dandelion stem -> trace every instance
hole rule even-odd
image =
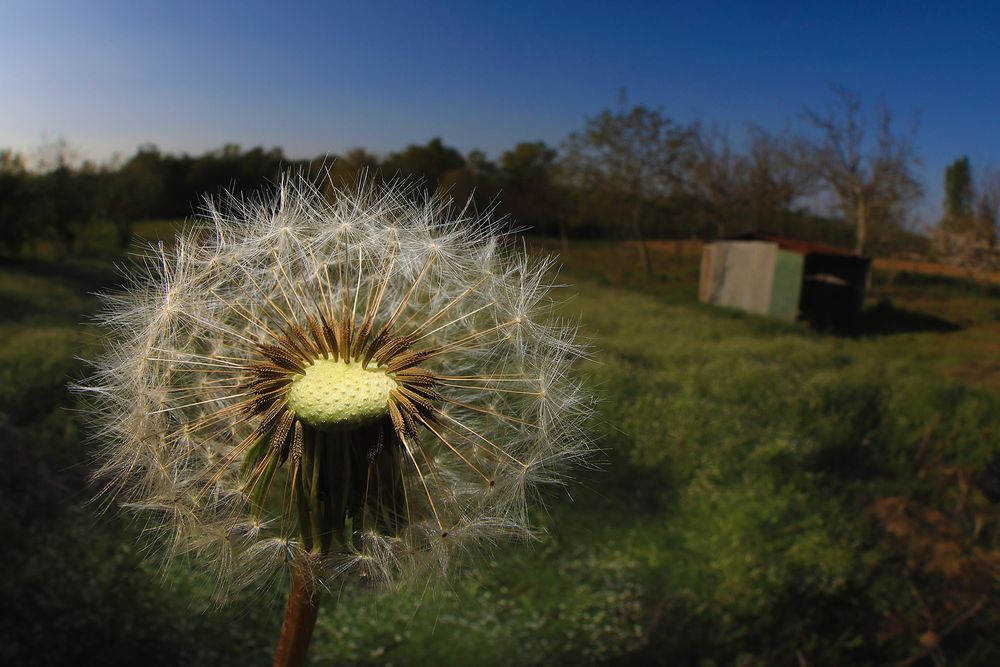
[[[306,657],[315,625],[320,603],[320,592],[309,577],[298,567],[294,567],[292,574],[290,589],[284,619],[274,661],[274,667],[300,667],[306,664]]]

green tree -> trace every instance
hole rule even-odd
[[[465,161],[460,153],[456,150],[443,144],[442,139],[435,137],[424,146],[412,145],[400,152],[391,154],[383,165],[388,176],[399,175],[421,179],[433,187],[442,184],[443,178],[447,172],[458,169],[462,169],[465,165]]]
[[[946,219],[954,222],[969,219],[973,212],[973,206],[975,197],[974,192],[971,166],[968,157],[964,155],[954,161],[945,169],[944,180],[944,189],[945,197],[944,206]]]
[[[377,156],[360,147],[356,147],[349,150],[342,156],[336,157],[324,167],[323,181],[321,187],[325,197],[329,199],[336,198],[341,190],[348,189],[357,186],[360,181],[372,178],[379,178],[381,165]]]
[[[22,156],[10,150],[0,150],[0,247],[11,257],[19,254],[24,244],[30,236],[31,229],[22,215],[25,203],[28,176]]]
[[[286,160],[280,147],[267,150],[259,147],[244,151],[236,144],[228,144],[219,149],[209,152],[189,163],[186,173],[186,183],[185,204],[190,205],[201,200],[206,193],[211,194],[227,191],[238,195],[255,191],[268,182],[273,182],[277,179]],[[185,216],[191,211],[184,211]]]
[[[93,191],[94,180],[88,172],[91,168],[81,169],[81,153],[64,138],[46,142],[35,151],[34,172],[27,181],[26,202],[21,211],[22,222],[32,228],[35,238],[49,237],[63,252],[75,252],[84,229],[93,216]]]
[[[503,193],[504,205],[518,224],[548,234],[557,230],[565,252],[568,245],[568,232],[565,217],[560,209],[560,190],[554,179],[557,155],[556,150],[539,141],[518,143],[513,149],[501,153],[499,168]]]
[[[77,172],[65,164],[31,181],[35,184],[30,193],[32,199],[33,223],[38,224],[40,230],[46,230],[54,234],[54,239],[64,251],[75,252],[87,225],[93,219],[95,180],[90,173]]]
[[[484,152],[479,150],[471,150],[462,166],[451,169],[443,173],[438,184],[440,188],[461,205],[471,205],[478,211],[485,211],[494,207],[498,197],[497,169],[495,164],[489,160]]]
[[[132,225],[135,221],[157,217],[162,207],[165,179],[163,158],[157,146],[148,144],[140,146],[135,155],[123,163],[105,165],[101,171],[97,189],[96,212],[115,227],[119,245],[124,249],[131,239]]]

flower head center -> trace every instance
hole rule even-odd
[[[292,380],[287,399],[288,406],[300,420],[313,427],[322,430],[350,429],[373,422],[387,415],[389,411],[390,392],[397,386],[397,381],[382,368],[371,365],[366,369],[359,363],[348,363],[321,358],[316,360]]]

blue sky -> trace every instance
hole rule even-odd
[[[940,206],[942,169],[951,159],[967,153],[975,167],[1000,166],[1000,47],[1000,4],[860,3],[591,3],[585,2],[417,3],[142,2],[0,1],[0,146],[30,152],[46,138],[62,136],[97,160],[151,141],[168,151],[198,152],[227,143],[284,147],[292,157],[309,157],[359,146],[383,153],[438,136],[464,152],[479,147],[492,156],[522,140],[541,140],[557,145],[589,116],[616,104],[619,89],[626,88],[631,102],[657,108],[676,120],[715,123],[739,139],[751,123],[773,130],[798,125],[802,106],[821,108],[829,102],[831,81],[857,91],[870,106],[883,96],[903,127],[915,114],[919,120],[918,146],[927,194],[922,217],[932,218]]]

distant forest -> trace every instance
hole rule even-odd
[[[556,147],[540,142],[521,142],[492,160],[478,150],[464,155],[438,138],[381,157],[359,147],[339,156],[324,155],[308,160],[290,160],[281,148],[226,146],[197,156],[166,153],[153,144],[141,145],[133,156],[101,164],[79,159],[65,140],[46,145],[32,157],[0,150],[0,253],[10,256],[117,253],[132,241],[132,225],[138,221],[180,219],[197,215],[205,197],[227,191],[239,195],[258,191],[287,170],[302,170],[316,179],[317,187],[352,185],[361,175],[386,180],[405,178],[429,190],[444,190],[458,201],[507,217],[527,234],[573,239],[711,238],[749,232],[789,236],[875,253],[920,250],[923,238],[906,231],[906,205],[921,193],[910,173],[913,145],[892,134],[895,182],[880,186],[886,160],[877,153],[886,137],[857,139],[857,173],[836,174],[836,146],[829,145],[844,124],[858,120],[861,108],[843,90],[827,115],[814,114],[815,139],[752,128],[738,149],[722,133],[698,124],[678,125],[655,110],[623,105],[586,119],[585,126]],[[804,204],[826,193],[840,203],[843,216],[819,217]],[[854,177],[869,190],[860,190],[851,183],[841,192],[838,177]],[[864,200],[851,199],[855,191],[871,194]],[[862,153],[870,145],[875,154]]]

